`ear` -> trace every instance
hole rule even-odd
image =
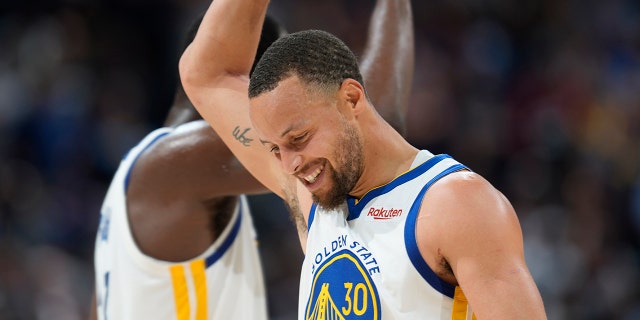
[[[354,114],[356,115],[362,112],[362,111],[366,105],[366,97],[365,93],[364,88],[359,82],[351,78],[347,78],[342,82],[340,89],[340,100],[344,101]]]

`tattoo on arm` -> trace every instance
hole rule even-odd
[[[252,128],[247,128],[242,131],[241,130],[239,126],[236,126],[234,130],[233,131],[233,136],[243,145],[247,147],[250,146],[251,141],[253,141],[253,139],[251,139],[245,136],[245,134]]]

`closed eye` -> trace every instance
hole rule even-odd
[[[306,137],[307,139],[308,133],[306,132],[293,138],[292,141],[295,144],[303,142]]]
[[[279,154],[279,147],[275,144],[271,143],[268,141],[260,139],[261,144],[268,148],[270,153]]]

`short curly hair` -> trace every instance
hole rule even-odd
[[[280,81],[296,74],[305,84],[314,84],[326,88],[339,87],[345,79],[350,78],[357,81],[364,86],[362,77],[356,57],[346,44],[335,36],[327,32],[319,30],[306,30],[287,35],[277,40],[267,49],[258,63],[250,79],[249,90],[249,98],[253,98],[276,88]]]

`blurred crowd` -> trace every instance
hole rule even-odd
[[[412,1],[416,35],[416,63],[414,84],[407,122],[409,140],[419,147],[450,154],[487,178],[510,199],[518,214],[523,229],[526,259],[542,294],[549,319],[640,319],[640,3],[632,0],[475,0],[445,1]],[[148,131],[160,125],[170,105],[177,78],[178,45],[188,22],[209,3],[202,0],[128,1],[62,0],[45,2],[31,1],[0,4],[0,319],[85,319],[93,286],[92,254],[100,206],[110,179],[121,157]],[[252,198],[266,275],[272,319],[295,319],[299,263],[303,259],[294,229],[280,200],[268,195]],[[360,54],[373,0],[271,0],[270,11],[290,32],[312,28],[324,29],[337,35]]]

